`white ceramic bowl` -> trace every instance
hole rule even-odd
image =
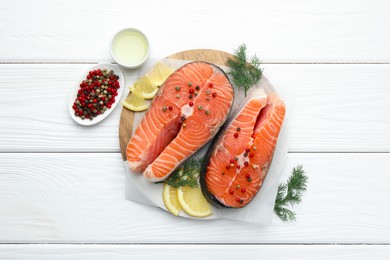
[[[89,68],[85,73],[83,73],[79,80],[75,85],[72,90],[70,95],[68,108],[70,115],[74,121],[81,125],[88,126],[94,125],[100,122],[106,118],[115,108],[120,101],[121,96],[123,92],[124,86],[124,77],[121,71],[118,66],[110,63],[100,63]],[[74,111],[72,107],[77,96],[78,91],[80,88],[80,84],[86,77],[90,71],[99,69],[103,69],[105,68],[109,70],[113,70],[115,74],[119,76],[118,82],[120,86],[118,90],[118,94],[115,98],[115,102],[112,104],[111,108],[107,109],[104,114],[97,115],[93,120],[87,119],[82,119],[74,115]]]
[[[110,43],[110,52],[113,59],[120,65],[126,68],[131,69],[135,69],[143,65],[149,56],[150,52],[150,44],[145,34],[139,30],[134,28],[125,28],[116,33],[113,37]],[[118,53],[117,44],[118,46],[120,41],[122,41],[122,46],[123,53]],[[139,53],[139,49],[141,45],[145,48],[143,55]],[[133,56],[136,61],[131,61],[127,56]],[[127,34],[128,35],[126,42],[122,37]],[[123,45],[126,45],[125,48]]]

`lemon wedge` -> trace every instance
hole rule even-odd
[[[163,197],[164,203],[166,207],[173,215],[178,216],[179,213],[182,209],[177,197],[177,188],[174,188],[166,183],[164,184],[163,193]]]
[[[211,208],[209,204],[203,195],[201,189],[199,188],[184,187],[177,189],[177,196],[181,206],[185,212],[191,216],[198,217],[206,217],[212,214]]]
[[[123,102],[122,100],[122,105],[128,109],[136,112],[143,111],[147,109],[148,109],[149,105],[145,100],[145,99],[139,96],[140,95],[135,92],[133,92],[128,95],[128,96]]]
[[[145,99],[152,99],[155,95],[157,93],[158,89],[169,76],[173,73],[173,69],[166,65],[161,63],[157,63],[152,69],[149,73],[147,73],[137,80],[130,88],[132,92],[136,91],[139,95],[141,97]]]

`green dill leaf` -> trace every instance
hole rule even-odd
[[[248,60],[246,52],[247,48],[245,44],[241,44],[234,52],[233,58],[228,58],[227,65],[231,68],[229,73],[232,77],[233,82],[235,86],[239,88],[243,88],[246,96],[248,89],[256,84],[260,80],[262,75],[262,71],[260,67],[261,62],[259,58],[255,55],[254,55]]]
[[[275,207],[274,212],[275,210],[275,212],[283,222],[291,221],[295,221],[296,219],[296,213],[287,208],[279,207]]]
[[[297,165],[299,166],[294,167],[290,176],[287,181],[287,183],[283,183],[279,185],[277,194],[275,202],[274,211],[279,217],[283,221],[296,221],[296,213],[286,207],[289,206],[293,207],[295,204],[299,204],[302,200],[302,194],[307,188],[307,182],[308,178],[305,174],[302,165]]]
[[[200,159],[191,159],[186,161],[179,169],[175,170],[171,176],[167,179],[166,183],[175,188],[179,188],[187,186],[193,188],[195,188],[199,186],[199,179],[201,167],[203,159],[202,158]]]

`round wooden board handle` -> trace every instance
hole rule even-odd
[[[167,58],[182,60],[195,61],[203,61],[212,63],[217,65],[224,66],[228,58],[233,55],[226,52],[216,50],[208,49],[194,49],[180,52],[169,56]],[[126,148],[131,136],[133,125],[134,116],[134,112],[131,111],[123,107],[120,118],[119,129],[119,140],[121,152],[123,160],[126,160]]]

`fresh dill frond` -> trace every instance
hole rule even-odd
[[[170,176],[166,182],[171,186],[175,188],[178,188],[187,186],[193,188],[195,188],[199,186],[199,177],[203,158],[199,158],[201,159],[191,159],[186,161],[179,169],[175,170],[173,174]]]
[[[296,221],[296,213],[286,207],[289,206],[293,207],[295,204],[299,204],[302,200],[302,195],[303,191],[306,191],[307,187],[307,182],[308,178],[305,173],[301,164],[293,168],[292,173],[286,183],[283,183],[279,185],[277,194],[275,202],[274,211],[279,217],[282,221]]]
[[[227,64],[230,68],[230,72],[228,73],[232,76],[233,84],[239,88],[244,88],[245,93],[245,97],[246,97],[248,89],[254,85],[260,80],[262,75],[262,71],[260,67],[261,62],[259,58],[255,55],[251,56],[249,63],[248,62],[246,51],[247,48],[245,44],[241,44],[234,52],[233,58],[228,58]]]

